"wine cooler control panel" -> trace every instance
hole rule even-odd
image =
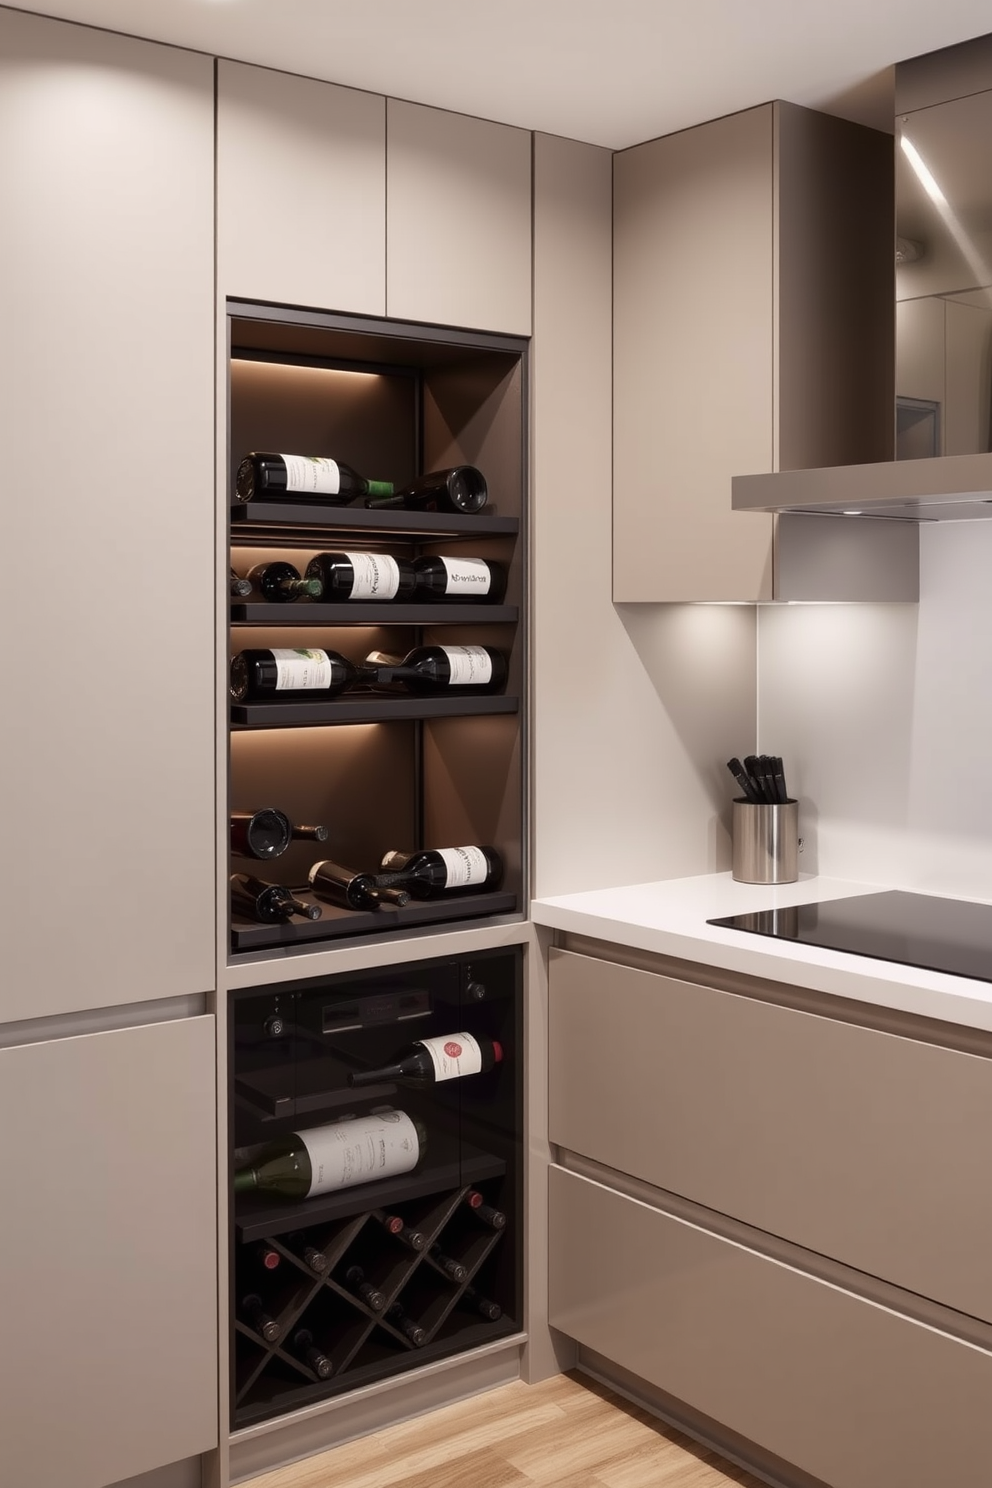
[[[239,1427],[426,1362],[520,1331],[522,1290],[522,1074],[521,999],[522,951],[514,947],[248,990],[235,994],[231,1021],[232,1347],[232,1422]]]

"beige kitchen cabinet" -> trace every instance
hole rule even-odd
[[[21,1488],[99,1488],[209,1451],[218,1441],[215,1056],[214,1019],[199,1016],[0,1049],[0,1121],[7,1135],[0,1158],[0,1185],[4,1194],[4,1387],[0,1397],[3,1481]]]
[[[6,546],[11,556],[1,604],[13,665],[8,681],[6,840],[12,879],[4,901],[0,1021],[204,992],[214,979],[214,789],[213,68],[205,56],[5,9],[0,10],[0,183],[5,219],[0,305],[4,334],[0,395],[5,421]]]
[[[754,601],[804,596],[781,587],[772,516],[731,511],[732,475],[890,459],[893,399],[892,138],[872,130],[778,101],[624,150],[614,157],[614,600],[619,601]]]
[[[224,296],[380,316],[385,312],[385,212],[386,202],[385,99],[378,95],[220,58],[217,85],[217,242],[219,286]]]
[[[390,98],[387,103],[387,150],[388,172],[387,215],[386,314],[395,318],[524,335],[531,332],[531,134],[526,130]]]

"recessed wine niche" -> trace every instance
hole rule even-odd
[[[231,951],[235,957],[322,942],[520,915],[525,902],[524,859],[526,340],[231,302],[229,388]]]
[[[231,1227],[232,1427],[242,1427],[522,1330],[522,951],[517,947],[234,992],[230,1019],[232,1223]]]

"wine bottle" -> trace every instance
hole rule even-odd
[[[417,598],[432,601],[450,601],[498,603],[504,597],[506,588],[506,570],[503,565],[486,559],[438,556],[425,556],[415,559],[413,564],[417,582]]]
[[[254,1258],[261,1267],[269,1272],[278,1268],[281,1262],[281,1255],[267,1243],[263,1242],[254,1247],[253,1252]]]
[[[249,579],[241,577],[230,567],[230,588],[229,590],[231,598],[245,598],[251,594],[252,586]]]
[[[266,601],[277,603],[288,603],[303,599],[319,599],[324,589],[318,578],[303,578],[294,565],[281,560],[258,564],[250,569],[247,577]]]
[[[290,1351],[304,1362],[320,1380],[327,1379],[333,1374],[333,1365],[330,1360],[316,1344],[310,1331],[306,1329],[298,1329],[293,1334]]]
[[[469,1190],[465,1197],[465,1202],[473,1214],[483,1223],[494,1229],[503,1230],[507,1224],[505,1213],[486,1203],[482,1194],[475,1190]]]
[[[505,654],[489,646],[454,646],[433,645],[416,647],[400,659],[379,651],[369,653],[361,670],[363,679],[375,686],[398,684],[416,694],[441,694],[455,691],[463,695],[491,694],[501,691],[505,686],[507,675],[507,660]]]
[[[500,1319],[502,1315],[502,1309],[499,1304],[479,1293],[472,1285],[465,1287],[459,1299],[488,1320],[494,1322]]]
[[[464,1265],[446,1254],[436,1244],[431,1246],[428,1253],[436,1266],[453,1281],[460,1284],[466,1279],[468,1273]]]
[[[358,496],[389,497],[394,488],[392,483],[369,480],[344,462],[324,457],[252,452],[240,461],[236,479],[236,492],[238,500],[247,502],[259,495],[279,498],[316,496],[333,504],[343,504]]]
[[[270,859],[280,856],[294,840],[310,840],[323,842],[329,834],[324,826],[294,826],[284,813],[275,808],[263,808],[253,812],[232,812],[230,818],[230,845],[233,854],[260,859]]]
[[[408,601],[414,597],[418,585],[412,562],[381,553],[348,550],[323,552],[313,556],[306,569],[306,577],[321,582],[324,603],[352,601]]]
[[[502,878],[503,866],[499,855],[493,847],[466,846],[462,847],[407,851],[389,850],[382,858],[381,867],[389,873],[391,881],[409,889],[413,897],[425,899],[448,892],[462,889],[489,890],[497,887]]]
[[[354,1087],[389,1081],[421,1088],[426,1088],[443,1081],[489,1071],[503,1059],[502,1046],[497,1042],[484,1037],[462,1032],[455,1034],[417,1040],[387,1065],[370,1070],[349,1073],[349,1083]]]
[[[235,874],[230,877],[232,911],[263,924],[284,923],[296,915],[311,921],[321,917],[320,906],[302,901],[288,888],[283,885],[265,882],[247,874]]]
[[[246,699],[266,699],[304,694],[309,698],[326,699],[340,694],[356,680],[357,672],[353,664],[337,652],[321,649],[246,649],[233,658],[230,669],[230,694],[233,701],[240,702]]]
[[[385,1320],[401,1333],[416,1347],[422,1346],[426,1341],[427,1337],[426,1330],[407,1315],[398,1302],[393,1304],[385,1314]]]
[[[475,466],[463,465],[432,472],[418,478],[393,494],[372,492],[365,502],[366,507],[386,507],[433,508],[446,512],[475,513],[487,504],[488,494],[485,478]]]
[[[346,1270],[344,1278],[346,1286],[368,1306],[372,1311],[381,1312],[385,1306],[386,1299],[384,1293],[366,1280],[364,1270],[356,1265],[352,1265]]]
[[[310,884],[315,895],[335,905],[356,910],[378,910],[386,896],[399,905],[409,902],[410,894],[407,890],[391,888],[388,884],[380,885],[375,875],[358,873],[328,860],[323,860],[313,865],[309,871]]]
[[[407,1225],[401,1216],[394,1213],[386,1213],[380,1210],[375,1210],[372,1215],[383,1227],[388,1233],[412,1250],[419,1252],[425,1248],[426,1238],[423,1233]]]
[[[250,1163],[234,1174],[234,1192],[261,1190],[284,1198],[301,1199],[412,1171],[423,1158],[427,1135],[423,1125],[400,1110],[386,1110],[373,1115],[347,1118],[292,1134],[267,1143]]]
[[[281,1330],[279,1325],[266,1311],[261,1297],[255,1293],[250,1293],[241,1298],[240,1311],[245,1323],[269,1343],[274,1342],[279,1338]]]
[[[286,1243],[301,1260],[316,1274],[321,1275],[327,1272],[328,1266],[327,1258],[323,1252],[308,1240],[305,1235],[298,1232],[294,1232],[287,1237]]]

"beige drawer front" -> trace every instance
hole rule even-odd
[[[550,1173],[550,1252],[549,1321],[564,1333],[834,1488],[987,1488],[992,1478],[992,1355],[554,1166]]]
[[[553,1143],[967,1313],[992,1321],[992,1061],[600,960],[553,949],[550,972],[550,1137]]]

